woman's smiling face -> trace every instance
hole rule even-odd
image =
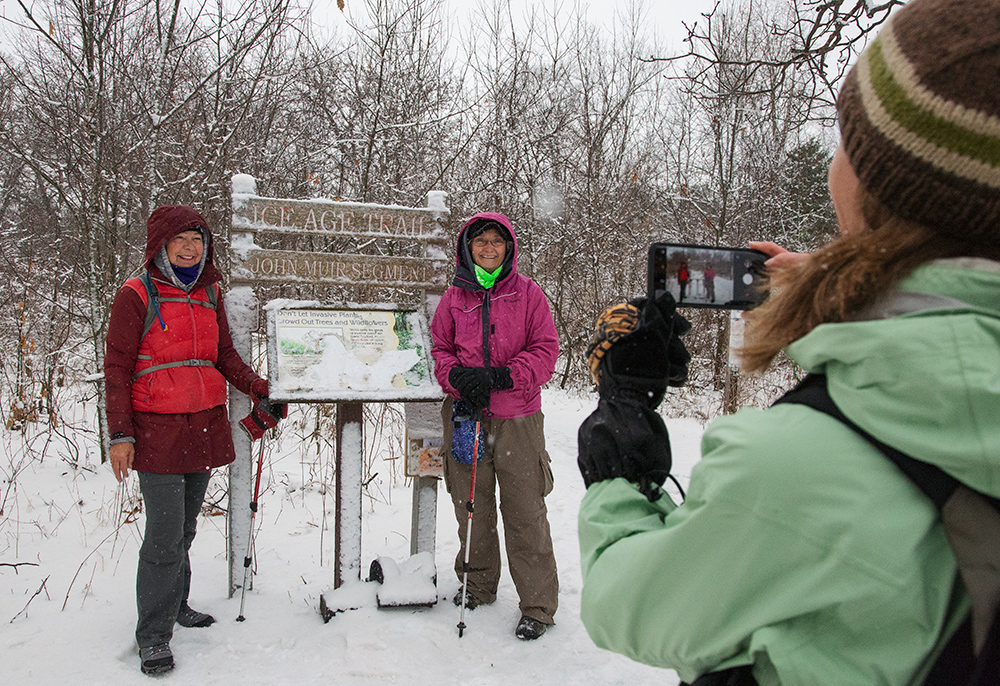
[[[492,273],[502,265],[506,254],[506,241],[497,230],[491,228],[470,241],[470,248],[473,260],[476,264],[488,272]]]
[[[169,262],[174,266],[183,267],[197,266],[200,262],[203,254],[204,248],[202,233],[198,230],[192,229],[178,234],[166,244],[166,251]]]

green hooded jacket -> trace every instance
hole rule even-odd
[[[748,408],[713,422],[702,436],[702,458],[692,471],[686,502],[676,508],[666,496],[650,504],[632,484],[620,478],[591,485],[580,506],[579,531],[584,582],[581,614],[594,643],[648,664],[674,669],[687,682],[706,672],[751,663],[760,685],[918,684],[970,605],[934,506],[892,464],[852,430],[834,419],[802,405],[783,404],[764,411]],[[922,267],[898,284],[895,293],[854,322],[822,325],[788,347],[788,354],[808,371],[826,373],[830,395],[848,417],[883,442],[940,467],[975,489],[1000,497],[1000,263],[972,258],[941,260]]]

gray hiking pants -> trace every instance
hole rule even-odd
[[[140,549],[136,585],[138,617],[136,639],[140,648],[170,641],[180,607],[188,598],[191,574],[188,552],[196,533],[197,521],[211,473],[209,471],[176,475],[138,472],[146,519],[144,540]]]
[[[519,596],[521,613],[545,624],[553,624],[558,602],[558,577],[544,497],[552,490],[553,482],[550,460],[545,448],[543,415],[540,411],[530,416],[510,419],[488,418],[483,421],[486,443],[483,457],[477,464],[468,584],[468,590],[485,604],[495,600],[501,572],[501,559],[497,526],[496,486],[499,486],[499,510],[503,520],[505,545],[510,573]],[[455,563],[456,575],[462,580],[468,515],[466,505],[470,496],[472,465],[458,463],[450,454],[453,425],[451,421],[452,401],[448,398],[442,406],[445,446],[444,465],[446,486],[453,502],[461,544]]]

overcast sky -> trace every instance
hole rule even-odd
[[[591,22],[610,32],[614,26],[616,17],[627,16],[633,4],[641,4],[648,22],[648,26],[666,48],[678,51],[682,48],[681,42],[686,33],[681,22],[691,23],[698,20],[701,13],[710,11],[715,4],[714,0],[591,0],[577,0]],[[314,12],[317,17],[327,16],[331,25],[337,29],[346,28],[346,17],[363,10],[365,0],[346,0],[345,15],[336,8],[336,0],[314,0]],[[533,7],[555,7],[556,11],[567,16],[572,15],[575,4],[574,0],[544,0],[540,3],[529,0],[509,0],[514,18],[521,17]],[[444,0],[449,15],[463,20],[476,10],[478,0]]]
[[[616,16],[627,16],[632,5],[638,2],[643,8],[648,21],[648,27],[665,48],[675,51],[682,50],[681,41],[686,34],[681,23],[697,21],[701,13],[710,11],[716,0],[590,0],[509,0],[514,18],[522,17],[531,7],[554,7],[562,15],[570,16],[577,2],[585,9],[588,19],[596,25],[612,30]],[[347,16],[363,11],[365,0],[345,0],[345,14],[337,9],[337,0],[314,0],[313,7],[314,16],[321,23],[327,24],[339,32],[347,29],[346,22]],[[479,0],[444,0],[448,15],[464,20],[476,9]],[[0,0],[0,17],[19,23],[23,23],[23,10],[12,0]],[[35,11],[36,18],[43,20],[46,16],[40,5],[29,4]],[[0,39],[13,28],[5,22],[0,22]],[[462,25],[467,25],[467,21],[461,21]]]

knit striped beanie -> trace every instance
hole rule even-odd
[[[863,187],[899,216],[934,229],[943,235],[977,240],[1000,230],[1000,0],[913,0],[894,14],[849,73],[837,101],[843,146]]]

